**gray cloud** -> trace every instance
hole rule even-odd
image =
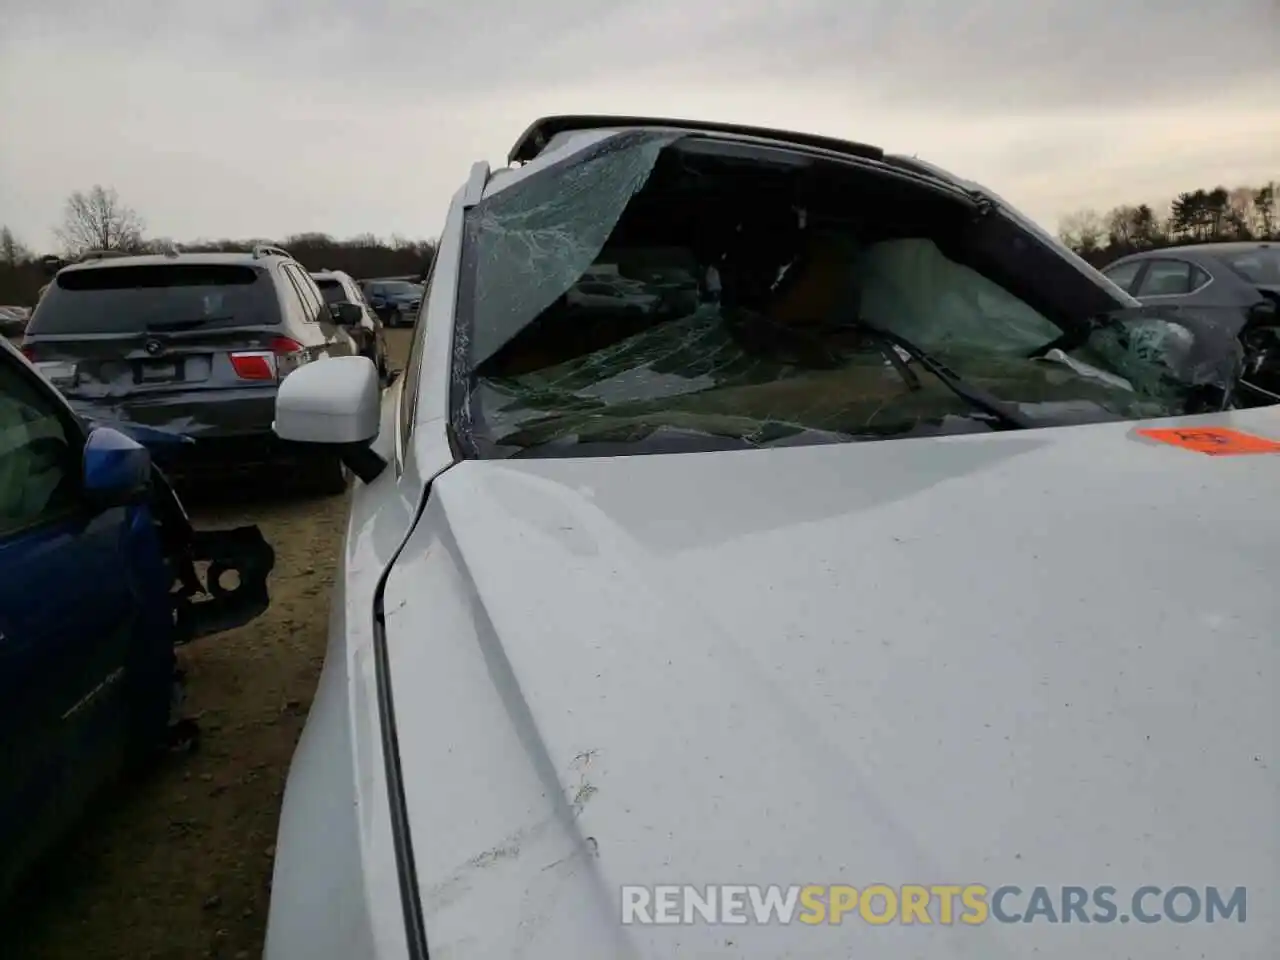
[[[110,44],[121,50],[162,50],[206,64],[220,63],[257,74],[301,82],[378,90],[390,100],[457,95],[463,100],[516,89],[593,81],[622,74],[671,74],[711,83],[765,76],[778,82],[822,80],[895,104],[938,103],[981,112],[1014,107],[1041,110],[1141,103],[1199,96],[1250,81],[1280,90],[1280,5],[1274,0],[1231,0],[1213,7],[1200,0],[1081,0],[1051,5],[1015,0],[758,0],[715,7],[674,0],[642,2],[547,0],[536,5],[504,0],[455,5],[321,0],[306,3],[275,0],[222,6],[188,0],[119,0],[116,4],[68,0],[19,13],[7,31],[16,42]]]
[[[499,159],[531,114],[584,107],[687,115],[719,109],[729,118],[812,128],[923,152],[982,179],[1048,218],[1100,186],[1098,205],[1129,198],[1119,191],[1166,189],[1178,177],[1253,177],[1275,163],[1280,83],[1280,0],[1231,0],[1213,7],[1200,0],[1079,0],[1052,5],[1006,0],[764,0],[708,6],[685,1],[477,0],[467,5],[389,0],[247,0],[219,5],[189,0],[60,1],[0,0],[0,215],[27,232],[45,232],[66,192],[101,179],[116,184],[161,230],[181,234],[316,228],[416,232],[411,225],[438,221],[450,192],[476,156]],[[198,175],[203,190],[193,198],[188,183]]]

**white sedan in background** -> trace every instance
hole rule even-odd
[[[1133,300],[990,192],[918,161],[809,135],[682,121],[576,117],[543,119],[519,141],[502,176],[477,162],[449,209],[405,374],[384,395],[368,360],[340,357],[297,370],[280,387],[275,431],[290,440],[335,446],[357,476],[320,685],[291,768],[280,817],[266,960],[498,958],[1079,957],[1273,956],[1279,871],[1274,557],[1280,537],[1280,421],[1274,409],[1240,409],[1233,388],[1246,359],[1238,341],[1166,342]],[[622,327],[559,312],[566,292],[612,249],[685,246],[722,277],[721,301]],[[959,883],[984,906],[949,924],[931,893],[924,924],[882,898],[837,922],[733,921],[720,906],[664,918],[665,886],[800,884],[926,889]],[[1032,922],[1027,893],[1044,886],[1058,912],[1070,887],[1111,889],[1120,910],[1074,923]],[[1226,920],[1174,922],[1179,884],[1254,900]],[[1139,902],[1164,922],[1121,922]],[[838,898],[820,888],[822,917]]]

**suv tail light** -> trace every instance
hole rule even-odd
[[[303,345],[287,337],[277,337],[272,340],[268,350],[234,352],[230,354],[230,361],[235,372],[240,379],[255,381],[279,381],[299,365],[302,358]]]
[[[20,350],[27,360],[34,363],[36,358],[36,355],[34,347],[26,343],[20,345]]]

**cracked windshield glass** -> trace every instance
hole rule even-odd
[[[1172,308],[1147,308],[1064,261],[1037,232],[967,194],[901,169],[839,162],[804,153],[653,132],[632,132],[607,138],[597,148],[497,189],[470,212],[466,230],[455,391],[456,425],[482,456],[661,451],[867,440],[1164,416],[1214,408],[1229,394],[1242,358],[1232,330],[1204,319],[1194,328]]]

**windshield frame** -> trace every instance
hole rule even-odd
[[[1008,277],[980,271],[990,280],[1064,330],[1063,340],[1082,341],[1095,329],[1093,318],[1137,312],[1147,314],[1151,310],[1110,282],[1089,264],[1072,260],[1055,239],[1028,229],[1016,212],[1001,204],[983,205],[964,192],[973,205],[975,221],[990,224],[982,235],[985,257],[998,259],[998,272],[1013,271]],[[484,254],[474,229],[486,210],[481,209],[486,200],[591,160],[618,148],[620,139],[637,136],[637,131],[624,131],[602,138],[566,156],[560,156],[515,181],[488,194],[478,204],[464,209],[449,381],[449,420],[454,436],[469,458],[504,455],[481,452],[481,446],[495,442],[488,435],[483,401],[472,403],[482,382],[477,375],[471,345],[476,316],[476,291],[479,260]],[[913,184],[955,197],[961,190],[952,184],[909,177]],[[891,176],[899,171],[885,165],[839,159],[842,164]],[[683,139],[716,141],[703,135],[685,134],[670,138],[666,148]],[[1070,285],[1065,293],[1045,294],[1044,288],[1058,289],[1064,278]],[[794,153],[812,155],[812,151],[795,148]],[[1040,421],[1035,426],[1056,425],[1049,421]],[[1046,312],[1041,303],[1052,303],[1052,309]],[[1135,419],[1131,415],[1102,419]]]

